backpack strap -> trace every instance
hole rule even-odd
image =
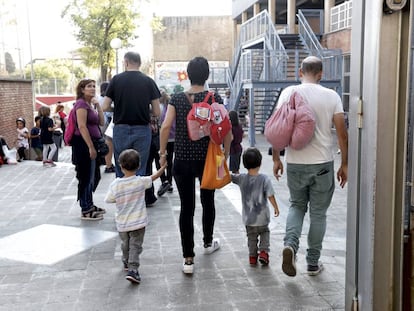
[[[215,97],[214,97],[212,92],[208,91],[203,101],[202,102],[208,103],[208,101],[211,95],[212,99],[212,103],[216,102],[215,101]],[[191,97],[191,96],[195,94],[195,93],[184,92],[184,93],[186,96],[190,104],[192,105],[194,102]]]
[[[188,92],[184,92],[185,95],[190,105],[192,106],[193,102],[193,100],[191,98],[189,93]]]

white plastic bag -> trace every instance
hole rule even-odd
[[[8,147],[4,145],[3,144],[2,148],[5,155],[6,161],[7,159],[7,164],[17,164],[17,152],[16,148],[8,149]]]
[[[104,135],[112,139],[113,137],[113,132],[114,124],[112,120],[111,121],[108,126],[104,134],[106,134]]]

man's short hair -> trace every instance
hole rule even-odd
[[[308,57],[307,57],[302,61],[301,68],[303,74],[310,74],[315,75],[320,73],[321,71],[322,73],[322,62],[320,58],[314,56],[310,56]]]
[[[207,80],[209,76],[209,65],[207,59],[203,57],[194,57],[188,64],[187,68],[187,72],[191,85],[204,85]]]
[[[131,171],[137,171],[140,166],[140,156],[138,152],[136,150],[132,149],[127,149],[123,151],[122,151],[119,157],[119,162],[120,166],[126,170]]]
[[[253,169],[261,166],[262,156],[260,152],[257,148],[251,147],[244,151],[242,159],[243,159],[243,164],[246,169]]]
[[[128,52],[124,55],[124,59],[128,60],[131,64],[132,63],[136,64],[140,66],[141,64],[141,58],[139,53],[135,52]]]

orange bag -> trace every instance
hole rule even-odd
[[[210,190],[219,189],[231,182],[231,178],[230,174],[224,154],[221,149],[221,146],[216,144],[210,140],[204,167],[202,180],[200,188],[203,189],[208,189]]]

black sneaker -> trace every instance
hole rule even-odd
[[[115,173],[115,169],[114,165],[109,166],[111,167],[106,167],[104,171],[104,173]]]
[[[292,277],[296,275],[296,267],[295,260],[296,262],[295,254],[293,248],[289,246],[285,246],[282,253],[283,258],[282,267],[283,272],[287,275]]]
[[[170,185],[166,180],[160,187],[157,193],[157,194],[159,197],[166,193],[169,190],[170,186]]]
[[[157,200],[157,199],[155,196],[154,199],[150,201],[146,202],[146,207],[153,207],[155,204]]]
[[[127,274],[126,279],[132,283],[140,284],[141,280],[138,270],[129,270]]]
[[[320,262],[319,261],[317,265],[308,265],[307,268],[307,272],[309,276],[315,276],[319,274],[323,271],[324,268],[322,263]]]
[[[173,187],[170,183],[170,186],[168,190],[167,191],[168,193],[172,193],[173,191]]]

